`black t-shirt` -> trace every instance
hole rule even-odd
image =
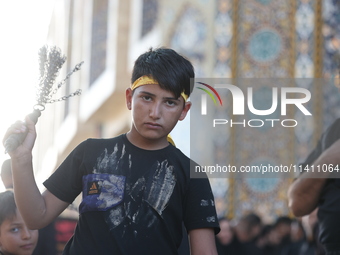
[[[327,245],[338,244],[340,243],[340,179],[338,178],[331,178],[333,179],[328,179],[322,191],[318,205],[319,209],[318,215],[319,227],[320,227],[319,231],[320,242]],[[316,147],[310,154],[302,165],[303,169],[307,165],[312,165],[315,160],[328,148],[335,142],[340,138],[340,119],[337,119],[323,134]],[[338,172],[333,172],[338,175]]]
[[[48,190],[61,200],[70,203],[82,192],[83,200],[79,207],[80,215],[78,224],[73,237],[65,248],[64,254],[176,254],[182,239],[182,221],[188,231],[199,228],[214,228],[218,232],[218,226],[213,196],[208,179],[190,179],[190,160],[179,150],[171,145],[163,149],[151,151],[141,149],[133,145],[127,140],[126,135],[122,135],[111,139],[89,139],[80,144],[65,160],[61,165],[44,184]]]

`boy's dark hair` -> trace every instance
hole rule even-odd
[[[17,209],[14,198],[14,194],[12,190],[8,190],[4,192],[1,192],[0,195],[0,225],[7,219],[12,219],[16,214],[16,209]]]
[[[194,78],[194,69],[190,61],[180,55],[172,49],[163,48],[159,48],[155,49],[150,48],[148,51],[138,57],[138,58],[135,62],[132,74],[131,80],[131,84],[136,80],[141,77],[145,75],[150,76],[157,81],[162,89],[173,92],[176,98],[180,97],[182,92],[189,96],[192,90],[190,83],[190,78]]]

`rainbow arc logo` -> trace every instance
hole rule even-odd
[[[195,82],[201,85],[205,86],[205,88],[203,87],[196,87],[199,89],[205,92],[207,94],[202,94],[201,97],[201,114],[203,115],[207,115],[207,96],[208,94],[213,101],[216,107],[218,104],[216,98],[218,99],[220,105],[222,106],[223,104],[220,96],[216,90],[211,86],[205,83],[201,82]]]
[[[217,91],[211,86],[205,83],[201,82],[195,82],[207,87],[208,89],[200,87],[196,87],[201,90],[202,90],[208,94],[213,101],[215,105],[217,105],[217,101],[215,97],[216,96],[221,106],[223,105],[221,98]],[[211,91],[207,90],[210,89]],[[213,94],[214,92],[215,96]]]

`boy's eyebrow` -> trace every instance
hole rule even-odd
[[[141,91],[138,93],[142,93],[152,96],[156,96],[156,95],[146,91]]]
[[[22,225],[22,223],[14,222],[13,222],[9,225],[12,226],[18,226]]]
[[[140,93],[142,93],[146,94],[150,96],[154,96],[155,98],[156,95],[152,93],[145,91],[140,91]],[[175,100],[179,101],[179,98],[171,97],[163,97],[163,99],[170,100]]]
[[[169,100],[173,100],[180,101],[179,98],[169,97],[164,97],[163,99]]]

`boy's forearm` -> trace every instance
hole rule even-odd
[[[36,184],[33,171],[32,160],[32,155],[28,154],[18,159],[12,159],[12,169],[13,175],[14,193],[15,197],[17,206],[21,213],[25,221],[30,228],[35,229],[39,228],[44,221],[44,213],[46,212],[45,203],[43,198]]]

